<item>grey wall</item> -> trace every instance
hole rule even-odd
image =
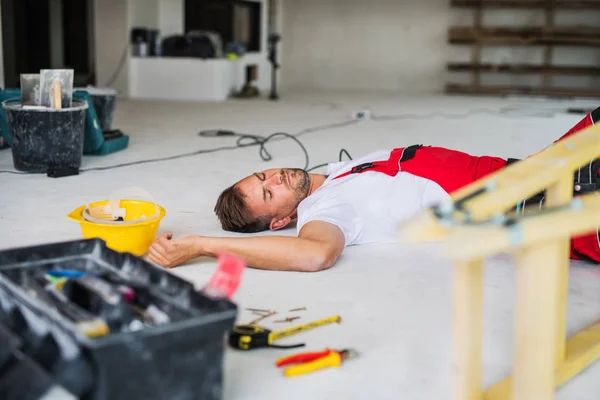
[[[95,18],[95,50],[97,81],[98,86],[104,86],[116,71],[123,56],[125,49],[129,42],[129,7],[128,0],[95,0],[94,4]],[[118,90],[124,95],[128,95],[128,62],[129,58],[127,55],[125,63],[111,87]]]
[[[354,0],[285,0],[283,14],[283,37],[282,82],[285,88],[313,88],[336,89],[430,91],[438,90],[444,79],[444,65],[449,55],[445,43],[447,28],[455,18],[448,5],[448,0],[372,0],[368,1]]]
[[[447,45],[447,29],[453,25],[473,26],[473,10],[451,8],[447,0],[283,0],[282,84],[284,88],[352,90],[386,90],[402,92],[441,92],[449,79],[456,83],[469,82],[470,74],[447,74],[445,67],[448,61],[470,61],[470,48]],[[505,25],[542,24],[544,20],[543,10],[495,10],[484,13],[484,26]],[[541,48],[521,47],[494,47],[483,50],[483,62],[541,62],[543,53]],[[561,48],[554,52],[555,63],[598,65],[600,61],[600,49]],[[561,11],[557,18],[557,24],[578,24],[597,25],[597,13]],[[541,80],[538,76],[484,75],[483,84],[537,84]],[[585,77],[557,77],[552,81],[555,85],[585,87],[596,83],[597,79]]]
[[[184,11],[185,5],[183,0],[159,0],[157,10],[158,8],[158,27],[160,30],[161,36],[164,37],[184,33]]]
[[[131,14],[129,18],[132,27],[137,27],[158,28],[158,0],[130,0],[129,5]]]

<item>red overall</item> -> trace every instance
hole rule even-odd
[[[506,166],[508,161],[499,157],[481,156],[473,156],[459,151],[438,147],[411,146],[404,148],[399,148],[392,151],[388,160],[376,161],[355,166],[352,170],[333,178],[337,179],[353,173],[360,173],[370,171],[375,171],[394,176],[401,170],[436,182],[449,194],[481,178]],[[585,260],[600,263],[600,238],[597,232],[571,238],[570,258],[578,260]],[[594,123],[600,115],[600,107],[584,118],[575,126],[555,142],[557,142],[579,131]],[[594,169],[594,177],[598,174],[598,170]]]

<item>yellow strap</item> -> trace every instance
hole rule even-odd
[[[289,377],[301,375],[317,371],[318,370],[330,367],[338,367],[341,365],[342,361],[341,355],[337,352],[333,352],[327,356],[317,360],[302,364],[291,366],[284,369],[284,375]]]
[[[309,323],[295,326],[274,331],[269,335],[269,343],[279,339],[285,337],[308,330],[319,326],[335,322],[339,322],[342,318],[339,316],[334,316]]]

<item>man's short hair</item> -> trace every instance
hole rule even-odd
[[[243,194],[234,184],[232,186],[224,190],[219,197],[214,210],[224,230],[229,231],[243,233],[254,233],[268,230],[272,218],[269,216],[264,216],[254,217],[248,207]]]

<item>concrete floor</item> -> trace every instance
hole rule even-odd
[[[307,306],[298,323],[340,314],[344,323],[323,327],[286,339],[280,343],[306,343],[304,350],[353,347],[361,353],[360,358],[348,362],[341,368],[287,380],[274,366],[275,358],[298,350],[268,350],[245,353],[226,351],[225,399],[440,399],[450,399],[451,379],[451,264],[442,258],[434,244],[353,247],[347,250],[334,268],[315,274],[247,270],[235,301],[242,307],[275,308],[285,317],[289,308]],[[220,128],[264,135],[279,131],[292,133],[320,125],[348,121],[353,110],[370,109],[375,115],[404,117],[364,121],[347,126],[305,134],[300,137],[310,154],[310,165],[336,161],[342,146],[354,157],[368,151],[418,143],[446,146],[481,155],[524,157],[554,141],[583,116],[563,113],[567,105],[597,106],[593,103],[532,100],[446,97],[411,97],[355,93],[296,94],[276,103],[260,100],[234,101],[223,104],[208,104],[119,101],[114,124],[132,137],[128,150],[105,157],[84,157],[83,169],[232,145],[235,138],[199,138],[199,130]],[[262,161],[255,147],[101,171],[89,171],[75,177],[52,179],[41,176],[0,174],[0,249],[80,238],[79,226],[66,218],[67,212],[87,202],[106,198],[113,190],[132,185],[144,187],[168,211],[160,230],[174,230],[176,237],[189,234],[223,235],[212,210],[218,193],[228,185],[252,171],[281,166],[304,167],[304,157],[298,145],[289,140],[270,143],[268,147],[274,159],[269,162]],[[484,386],[491,385],[511,371],[514,294],[514,265],[511,258],[502,254],[486,262],[485,297]],[[572,334],[600,317],[600,267],[573,261],[569,280],[568,334]],[[595,400],[600,389],[600,364],[591,367],[558,390],[557,400]],[[202,286],[214,271],[214,260],[201,260],[171,271]],[[0,151],[0,170],[12,170],[11,151]],[[239,322],[248,322],[253,316],[242,310]],[[264,326],[274,329],[282,326],[266,319]],[[280,234],[294,235],[294,228]]]

